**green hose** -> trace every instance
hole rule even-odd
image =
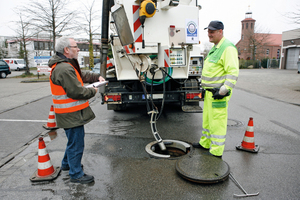
[[[173,71],[173,68],[171,67],[166,68],[169,70],[167,72],[170,76],[167,76],[166,75],[165,82],[166,82],[171,79],[170,78],[171,75],[172,75]],[[162,78],[160,81],[153,81],[153,85],[159,85],[163,83],[164,81]],[[147,77],[146,74],[144,74],[145,78],[147,84],[152,84],[152,80]]]

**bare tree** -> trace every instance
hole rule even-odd
[[[94,67],[94,63],[93,46],[93,35],[94,35],[96,31],[100,29],[100,24],[95,26],[94,25],[95,20],[97,20],[97,18],[100,22],[100,14],[99,16],[100,10],[95,10],[95,0],[93,0],[92,3],[83,4],[84,6],[83,14],[84,16],[85,21],[84,22],[82,25],[83,29],[85,32],[85,33],[89,35],[89,67],[90,69]]]
[[[16,36],[16,41],[19,42],[20,45],[19,54],[25,60],[26,66],[25,74],[28,75],[30,74],[30,70],[28,65],[29,61],[28,56],[28,52],[27,45],[29,40],[32,36],[31,31],[31,25],[29,21],[20,11],[18,14],[20,20],[16,22],[18,28],[16,30],[15,28]]]
[[[205,58],[208,54],[213,45],[213,44],[209,42],[205,42],[207,43],[204,43],[204,49],[202,53]]]
[[[7,40],[3,41],[0,41],[1,42],[0,47],[0,59],[2,59],[7,56],[8,52],[7,47],[7,43],[6,42]]]
[[[76,22],[72,24],[73,20],[75,20],[75,10],[71,11],[67,10],[67,5],[70,5],[68,0],[31,0],[29,4],[22,9],[24,13],[27,13],[31,18],[30,23],[37,28],[47,33],[51,33],[54,45],[55,44],[55,40],[57,36],[61,35],[63,32],[67,31],[72,30],[78,27]],[[54,50],[55,52],[55,46],[53,45]]]
[[[262,31],[255,27],[254,30],[248,29],[248,31],[245,31],[240,42],[240,46],[242,49],[247,55],[251,60],[261,59],[263,58],[259,55],[264,55],[267,48],[270,44],[270,34],[268,31],[264,31],[267,33],[261,33]]]
[[[300,25],[300,4],[295,6],[297,7],[295,12],[290,12],[285,14],[285,18],[286,16],[292,23]]]

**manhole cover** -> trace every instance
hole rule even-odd
[[[166,147],[166,151],[162,151],[159,146],[157,142],[157,141],[152,142],[148,144],[145,148],[146,152],[151,155],[149,156],[160,158],[176,158],[185,155],[190,152],[191,145],[187,143],[181,141],[175,140],[163,140],[164,143]]]
[[[176,163],[176,170],[181,177],[190,181],[198,183],[210,184],[215,183],[221,182],[227,179],[229,175],[230,171],[229,165],[226,162],[219,158],[206,154],[200,154],[198,155],[193,155],[185,156],[179,159]]]
[[[233,119],[228,119],[227,122],[227,126],[232,127],[239,127],[244,125],[243,122]]]

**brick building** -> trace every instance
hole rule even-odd
[[[255,28],[255,22],[257,21],[252,18],[252,11],[247,11],[245,15],[245,19],[241,21],[241,38],[236,45],[237,49],[238,49],[239,59],[250,60],[260,60],[264,58],[274,59],[280,59],[281,48],[282,40],[281,42],[282,35],[280,34],[258,33],[256,33]]]

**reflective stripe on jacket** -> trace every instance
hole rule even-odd
[[[54,112],[57,113],[61,114],[64,113],[69,113],[81,110],[88,107],[90,105],[89,104],[88,100],[76,100],[68,97],[65,91],[62,86],[54,84],[51,79],[51,76],[52,72],[56,66],[58,64],[57,63],[52,66],[52,67],[50,75],[50,84],[52,95],[54,107]],[[75,68],[69,63],[67,64],[69,64],[74,68],[77,76],[78,81],[80,81],[82,86],[83,86],[83,82],[79,74]]]
[[[208,55],[205,60],[201,78],[202,86],[204,88],[219,88],[223,85],[225,85],[226,89],[231,90],[233,89],[235,85],[238,78],[239,71],[239,67],[238,54],[235,46],[228,40],[223,37],[218,44],[218,45],[213,47],[210,51]]]

